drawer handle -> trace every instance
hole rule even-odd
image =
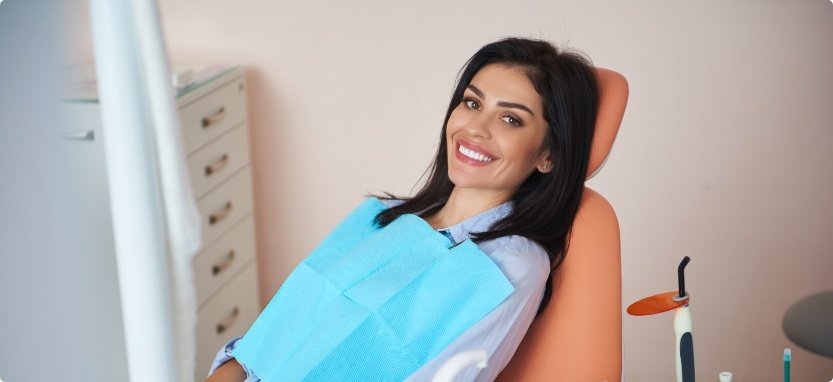
[[[209,116],[203,117],[201,121],[202,123],[202,128],[207,128],[214,124],[215,124],[223,119],[225,115],[225,107],[220,107],[215,113]]]
[[[219,222],[228,216],[232,209],[232,201],[228,201],[222,210],[209,216],[209,225],[213,225]]]
[[[228,154],[223,154],[223,156],[218,160],[206,166],[205,167],[205,177],[210,176],[215,173],[223,169],[227,165],[229,158]]]
[[[216,276],[222,272],[226,269],[232,264],[235,257],[235,250],[230,250],[225,259],[221,262],[212,266],[212,276]]]
[[[77,132],[64,135],[65,140],[66,139],[77,140],[93,140],[95,139],[95,135],[94,130],[85,130],[83,131]]]
[[[239,309],[235,306],[229,316],[216,325],[216,333],[219,335],[223,334],[227,330],[233,325],[239,315]]]

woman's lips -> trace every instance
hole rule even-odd
[[[455,155],[457,159],[464,163],[477,166],[485,166],[497,159],[490,153],[482,149],[476,148],[470,143],[462,141],[457,141],[457,148]]]

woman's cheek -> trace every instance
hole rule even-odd
[[[447,129],[450,135],[452,135],[463,129],[474,118],[473,113],[457,108],[452,113],[450,117],[447,125]]]

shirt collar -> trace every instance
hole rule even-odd
[[[489,230],[493,223],[507,216],[511,211],[514,203],[510,200],[502,204],[477,214],[454,225],[440,229],[450,233],[455,242],[459,243],[467,239],[471,239],[472,233],[479,233]]]

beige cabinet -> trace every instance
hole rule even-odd
[[[198,305],[196,379],[200,380],[205,377],[216,352],[229,339],[243,334],[259,313],[253,210],[252,182],[246,112],[245,83],[240,69],[233,68],[203,84],[198,84],[194,91],[179,98],[179,108],[187,153],[187,162],[202,219],[203,247],[193,261]]]

